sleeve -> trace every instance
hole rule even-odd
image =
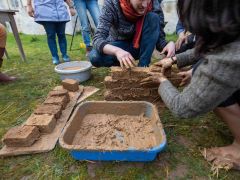
[[[109,35],[109,32],[113,24],[114,20],[114,6],[111,1],[112,0],[105,0],[104,5],[103,5],[101,14],[99,18],[99,24],[98,24],[96,32],[93,38],[93,44],[94,48],[98,50],[101,54],[103,52],[103,48],[107,43],[108,45],[108,41],[106,40]]]
[[[162,99],[170,110],[177,116],[185,118],[193,117],[210,111],[217,107],[219,104],[225,100],[232,94],[237,90],[237,87],[233,87],[230,83],[226,83],[226,79],[224,80],[221,72],[224,70],[223,68],[219,70],[219,66],[211,67],[207,70],[203,68],[204,64],[202,64],[198,68],[193,77],[190,84],[181,92],[178,91],[171,83],[171,82],[167,80],[160,84],[159,89],[159,94],[161,95]],[[229,75],[227,79],[233,77],[233,74]]]
[[[189,49],[191,50],[188,50],[182,53],[176,55],[177,63],[178,68],[181,68],[187,66],[192,65],[196,63],[197,63],[200,58],[201,57],[196,56],[194,53],[194,49]]]
[[[181,21],[179,19],[178,22],[176,26],[176,34],[179,35],[180,33],[185,31],[185,29]]]
[[[165,23],[163,9],[162,11],[161,4],[162,0],[157,0],[159,1],[153,1],[153,8],[154,6],[153,12],[154,12],[158,14],[160,19],[160,28],[159,37],[158,41],[156,45],[156,48],[160,51],[167,45],[166,36],[165,32],[164,31]]]

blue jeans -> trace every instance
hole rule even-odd
[[[61,53],[64,60],[68,60],[69,58],[67,54],[67,42],[66,38],[65,33],[66,22],[37,22],[43,25],[45,30],[47,34],[47,39],[49,48],[51,52],[53,60],[55,60],[59,61],[58,51],[56,41],[56,34],[58,37],[58,41]]]
[[[138,49],[134,49],[132,41],[120,41],[110,42],[109,44],[116,46],[124,50],[129,52],[133,57],[135,59],[139,59],[139,61],[138,66],[143,67],[149,66],[149,65],[151,61],[151,57],[159,37],[160,28],[160,24],[154,22],[159,22],[160,20],[158,15],[150,12],[146,16],[144,22],[140,43],[140,48]],[[103,67],[101,66],[107,67],[119,65],[119,61],[117,60],[116,56],[102,54],[95,49],[94,49],[89,53],[89,58],[92,64],[93,65],[97,67]]]
[[[89,47],[91,42],[90,39],[90,28],[88,22],[87,10],[89,11],[90,15],[91,15],[95,25],[97,27],[99,19],[100,13],[100,12],[97,0],[74,0],[74,4],[80,21],[81,26],[81,30],[84,43],[87,47]]]

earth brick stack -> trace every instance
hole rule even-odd
[[[154,87],[142,87],[140,84],[141,80],[148,77],[151,68],[140,67],[136,67],[129,69],[123,69],[120,67],[111,67],[111,76],[106,76],[104,82],[106,89],[104,96],[106,100],[110,101],[111,100],[143,100],[152,102],[158,100],[160,100],[160,97],[158,93],[158,85]],[[170,79],[173,83],[174,85],[178,85],[181,81],[180,77],[176,77],[176,73],[171,73],[171,75]]]

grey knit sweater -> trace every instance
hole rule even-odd
[[[133,38],[135,31],[135,27],[134,23],[129,22],[125,17],[120,6],[119,0],[105,0],[104,3],[99,19],[99,23],[95,34],[93,40],[93,44],[94,48],[101,52],[103,51],[103,47],[110,42],[116,41],[119,40],[124,40],[131,41]],[[160,5],[159,0],[153,0],[153,8],[152,12],[156,13],[160,16],[160,20],[161,30],[159,33],[159,40],[157,45],[159,49],[163,48],[168,43],[165,41],[164,24],[164,17],[163,12]],[[154,23],[158,23],[156,22],[151,22]]]
[[[160,84],[159,88],[159,92],[163,100],[167,106],[175,115],[186,118],[196,116],[210,111],[217,107],[220,103],[224,101],[236,91],[240,89],[240,37],[236,41],[218,48],[214,51],[210,52],[202,59],[202,63],[199,65],[194,74],[189,85],[180,93],[168,80]],[[177,56],[177,64],[179,68],[190,65],[197,61],[194,57],[194,50],[190,50]]]

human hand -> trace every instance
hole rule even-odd
[[[161,73],[151,72],[147,74],[151,75],[150,76],[141,80],[140,85],[144,87],[156,87],[160,85],[160,83],[161,83],[166,80],[168,79]]]
[[[118,50],[117,50],[115,54],[117,58],[120,63],[120,65],[122,68],[127,67],[125,68],[130,68],[136,66],[135,61],[131,54],[128,52],[124,50],[120,49]]]
[[[30,17],[34,17],[34,10],[32,6],[33,5],[28,5],[27,8],[27,12]]]
[[[179,50],[184,42],[186,44],[188,40],[188,36],[192,33],[187,32],[183,32],[185,31],[181,32],[179,35],[179,38],[177,40],[175,44],[176,46],[176,50]]]
[[[160,72],[164,75],[166,76],[169,69],[171,69],[172,66],[174,62],[173,61],[171,58],[165,58],[163,59],[156,63],[155,62],[151,68],[151,71]],[[172,58],[176,60],[176,58],[174,57]]]
[[[164,48],[160,54],[163,54],[167,52],[167,56],[165,57],[171,57],[175,55],[175,43],[171,41],[164,47]]]
[[[180,84],[180,86],[183,86],[187,84],[191,81],[192,75],[192,69],[190,69],[190,70],[182,72],[179,72],[177,75],[183,78]]]
[[[76,10],[72,7],[70,8],[69,8],[71,16],[74,16],[76,14]]]

